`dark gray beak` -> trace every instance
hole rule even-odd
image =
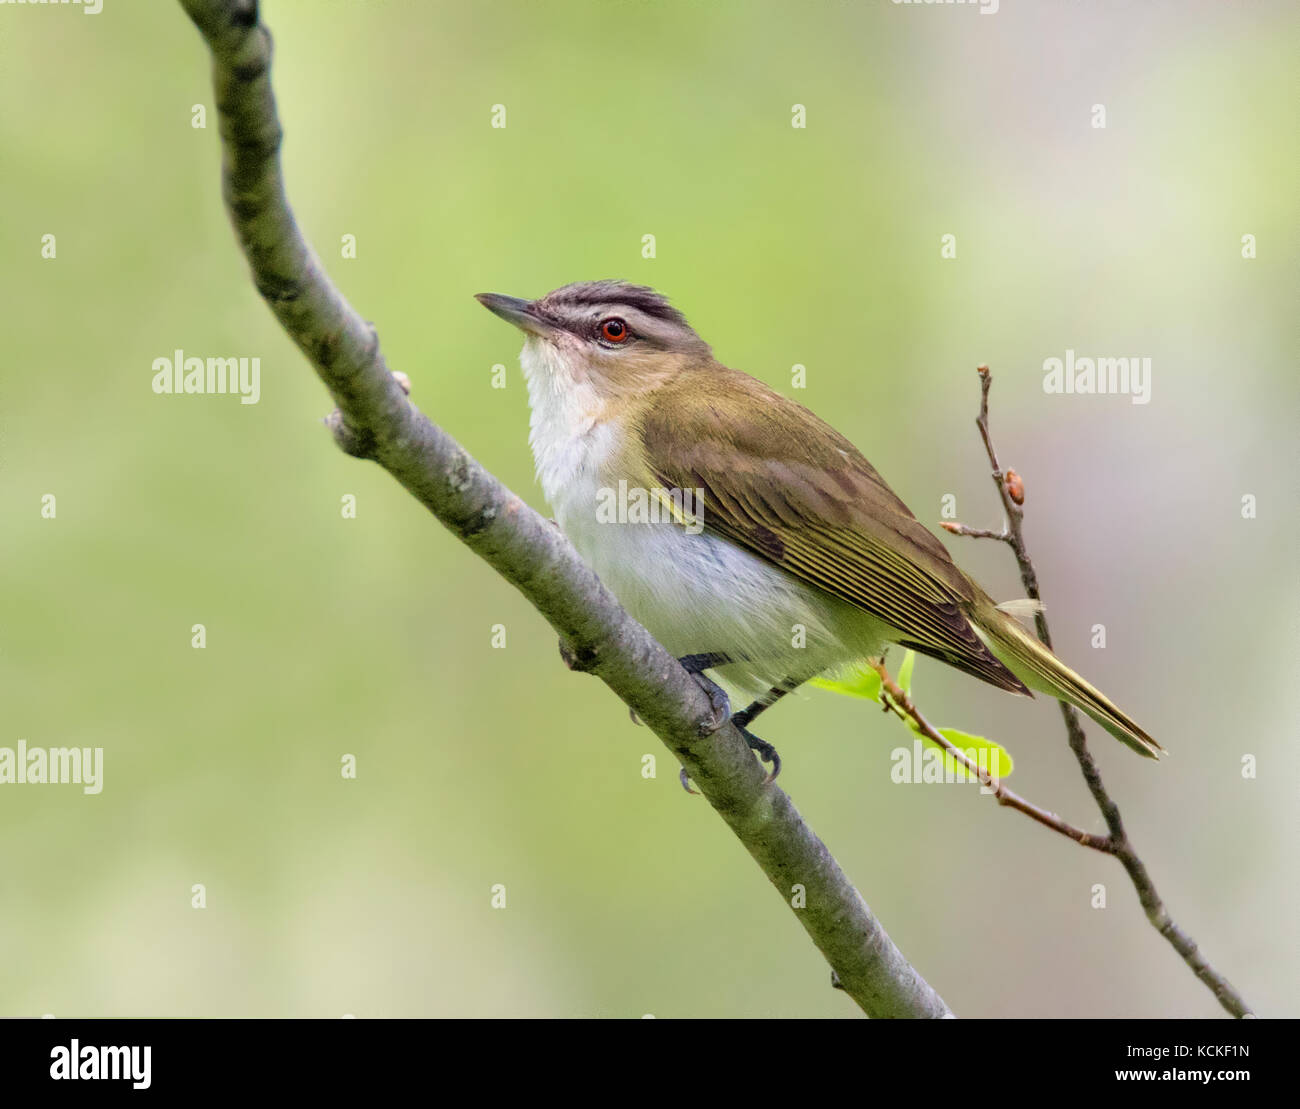
[[[476,299],[485,307],[498,316],[526,332],[546,337],[554,334],[556,328],[540,316],[535,310],[532,302],[502,294],[490,293],[476,294]]]

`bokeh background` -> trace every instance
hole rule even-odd
[[[877,3],[320,3],[268,1],[291,202],[338,284],[370,320],[425,411],[537,508],[516,334],[470,299],[481,290],[535,296],[570,280],[623,276],[667,291],[724,360],[790,392],[792,365],[808,367],[800,399],[854,439],[925,522],[951,493],[965,523],[995,527],[1001,518],[974,425],[977,362],[994,367],[994,434],[1028,488],[1028,529],[1059,649],[1173,751],[1155,766],[1091,730],[1105,776],[1172,912],[1261,1013],[1296,1015],[1296,508],[1294,7],[1286,4],[1002,2],[1001,11]],[[106,785],[0,787],[0,1015],[855,1016],[791,914],[706,804],[681,793],[671,758],[598,681],[565,671],[544,620],[375,467],[342,456],[320,425],[328,397],[255,294],[222,210],[207,50],[177,5],[105,0],[104,10],[0,6],[0,286],[5,350],[0,386],[0,745],[103,747]],[[783,782],[909,957],[961,1015],[1217,1017],[1221,1009],[1147,923],[1121,870],[961,786],[891,785],[889,751],[906,739],[900,724],[866,705],[815,691],[772,710],[760,732],[785,755]],[[921,659],[914,692],[932,719],[999,738],[1017,757],[1013,786],[1088,828],[1100,829],[1050,702],[1017,700]],[[153,394],[151,361],[173,352],[261,357],[262,400]],[[1042,362],[1065,352],[1152,358],[1152,399],[1044,395]],[[999,598],[1022,592],[1004,547],[944,536],[960,562]]]

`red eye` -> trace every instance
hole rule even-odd
[[[601,335],[605,340],[615,343],[621,343],[626,340],[630,333],[624,321],[616,317],[611,317],[602,322],[600,330]]]

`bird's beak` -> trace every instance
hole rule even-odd
[[[485,307],[498,316],[526,332],[544,337],[551,337],[557,329],[535,310],[533,302],[501,294],[491,293],[476,294],[476,299]]]

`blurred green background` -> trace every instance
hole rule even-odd
[[[1094,728],[1093,748],[1171,912],[1262,1014],[1296,1014],[1296,697],[1295,196],[1293,5],[1015,3],[998,11],[869,3],[310,3],[268,2],[289,194],[303,228],[431,417],[537,508],[516,334],[470,299],[485,289],[532,297],[568,281],[622,276],[668,292],[723,360],[790,392],[792,364],[807,366],[807,388],[793,394],[854,440],[926,523],[951,493],[965,523],[995,527],[1001,518],[975,429],[978,361],[994,367],[993,426],[1004,460],[1025,475],[1029,537],[1059,649],[1173,751],[1161,766],[1139,760]],[[329,399],[255,293],[220,204],[218,143],[206,48],[177,5],[105,0],[104,10],[0,6],[0,283],[6,361],[0,383],[1,746],[103,746],[106,785],[1,787],[0,1015],[855,1016],[789,911],[705,802],[682,794],[670,756],[599,682],[564,670],[544,620],[377,468],[342,456],[320,425]],[[958,786],[891,785],[889,750],[908,741],[900,723],[861,703],[812,691],[773,710],[760,733],[784,754],[784,785],[917,967],[961,1015],[1222,1015],[1216,1003],[1146,922],[1121,869]],[[1017,758],[1012,786],[1090,829],[1100,828],[1050,702],[1016,700],[924,659],[914,689],[931,719],[999,738]],[[261,357],[262,400],[153,394],[151,361],[174,352]],[[1153,359],[1153,399],[1044,395],[1041,363],[1066,351]],[[1005,548],[945,536],[963,566],[1002,599],[1022,592]]]

